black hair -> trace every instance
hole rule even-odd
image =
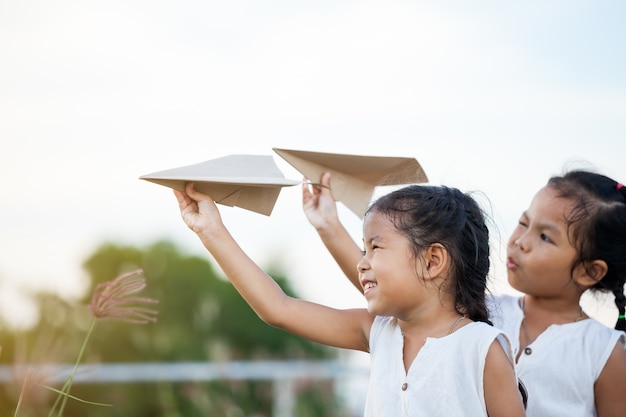
[[[455,309],[460,313],[475,321],[481,321],[490,324],[485,297],[490,264],[489,232],[485,219],[485,215],[478,204],[470,194],[464,193],[457,189],[444,186],[433,186],[411,185],[392,192],[378,199],[367,211],[366,215],[375,212],[387,216],[398,231],[408,238],[412,244],[414,255],[418,256],[432,244],[439,243],[448,251],[451,261],[450,288],[454,289]]]
[[[584,170],[573,170],[562,176],[551,177],[547,185],[557,191],[559,197],[571,200],[573,207],[565,220],[574,246],[578,253],[571,268],[590,263],[595,260],[603,260],[608,266],[606,274],[589,289],[595,292],[613,292],[618,310],[618,320],[615,329],[626,330],[626,320],[624,319],[626,303],[624,288],[626,277],[626,191],[621,184],[604,175]]]

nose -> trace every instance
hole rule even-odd
[[[366,256],[363,256],[359,262],[357,264],[357,269],[359,273],[363,273],[364,272],[370,268],[369,262],[367,261]]]
[[[525,252],[528,248],[529,246],[528,237],[527,233],[523,232],[519,232],[521,233],[514,233],[511,237],[509,242],[509,246],[517,246],[521,251]]]

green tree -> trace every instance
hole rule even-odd
[[[171,242],[161,241],[142,248],[105,243],[85,261],[84,266],[91,279],[91,287],[81,305],[86,305],[95,286],[129,270],[142,268],[148,285],[145,295],[159,300],[157,323],[140,325],[110,321],[100,322],[90,340],[84,363],[131,362],[215,361],[261,359],[318,359],[336,357],[336,350],[304,340],[263,323],[235,291],[231,284],[222,277],[206,258],[182,254]],[[74,401],[67,404],[65,415],[98,417],[115,416],[193,417],[198,416],[271,416],[272,392],[271,385],[263,381],[220,381],[201,383],[156,382],[139,384],[76,384],[72,389],[73,395],[92,401],[113,404],[113,407],[97,407]],[[80,345],[79,336],[87,322],[88,311],[48,297],[43,297],[41,306],[45,310],[38,328],[22,336],[27,342],[20,346],[42,344],[37,338],[50,329],[63,338],[62,361],[71,362]],[[333,394],[330,380],[304,384],[298,398],[298,416],[343,416],[341,406]],[[0,357],[1,361],[7,363],[7,357],[15,357],[17,348],[8,335],[2,333],[2,344],[7,346]],[[295,295],[284,276],[274,271],[271,275],[288,294]],[[15,388],[5,390],[0,407],[6,411],[5,405],[15,399]]]

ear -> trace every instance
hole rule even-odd
[[[601,260],[596,260],[579,265],[574,272],[574,279],[577,284],[586,288],[591,287],[602,279],[606,274],[608,270],[608,267],[605,261]]]
[[[426,279],[432,279],[446,274],[448,266],[448,253],[444,246],[438,243],[435,243],[428,247],[424,252],[424,260],[426,268]]]

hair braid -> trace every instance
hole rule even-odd
[[[615,303],[618,310],[618,319],[614,328],[618,330],[626,331],[626,297],[624,294],[623,283],[617,287],[613,289],[613,293],[615,297]],[[626,204],[626,190],[622,183],[616,183],[615,189],[621,196]]]
[[[626,297],[624,294],[623,289],[619,288],[615,288],[613,292],[615,296],[615,304],[618,309],[618,319],[615,326],[615,329],[620,330],[626,331],[626,320],[625,316],[626,312]]]
[[[484,297],[486,289],[484,281],[477,278],[486,276],[489,269],[489,233],[484,214],[474,199],[467,194],[458,193],[466,219],[461,234],[460,245],[465,248],[460,253],[462,261],[460,266],[464,272],[457,280],[457,304],[466,311],[467,315],[476,321],[481,321],[491,324],[489,319]]]

